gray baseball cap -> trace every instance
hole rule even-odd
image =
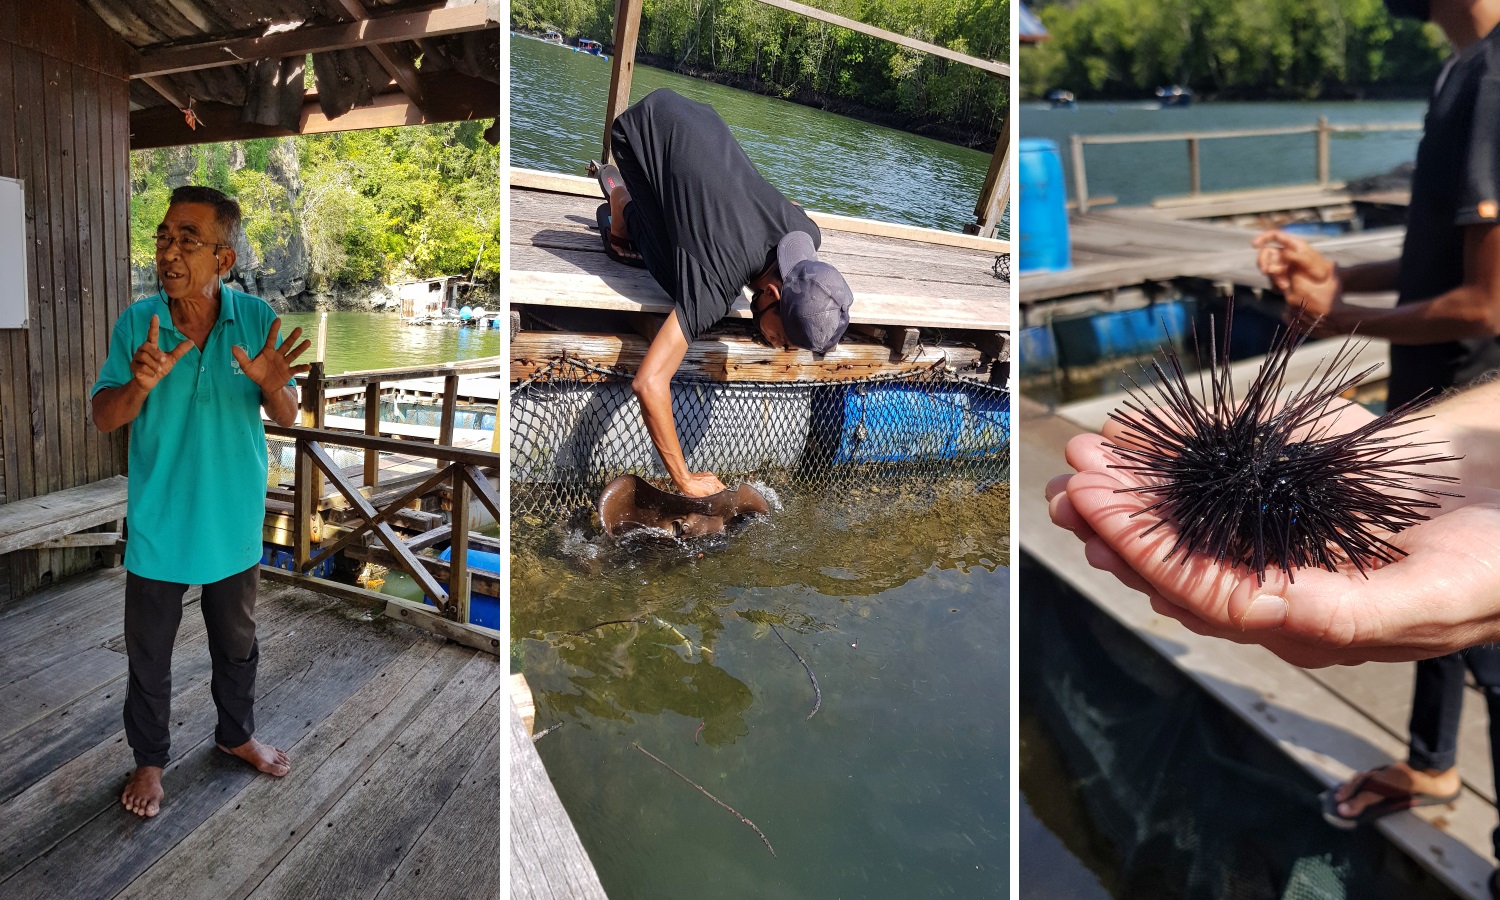
[[[843,277],[833,265],[818,260],[811,236],[802,231],[793,231],[784,236],[777,245],[777,259],[782,280],[780,313],[787,337],[795,345],[823,354],[834,348],[843,336],[850,322],[849,310],[853,301],[852,291]]]

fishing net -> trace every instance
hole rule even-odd
[[[1010,458],[1010,405],[1007,391],[957,378],[942,363],[904,375],[835,382],[750,383],[679,377],[673,381],[673,407],[678,433],[690,470],[715,472],[724,482],[753,481],[774,487],[821,491],[855,483],[918,488],[958,480],[980,489],[1008,481]],[[628,374],[562,357],[511,390],[511,512],[516,517],[552,518],[592,507],[604,485],[621,474],[635,474],[663,487],[671,487],[645,428]]]

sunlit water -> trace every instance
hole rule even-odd
[[[403,326],[397,313],[334,311],[327,314],[325,373],[330,374],[417,365],[438,364],[500,355],[502,333],[497,329],[460,328],[449,326]],[[308,352],[297,363],[311,362],[315,351],[321,312],[281,313],[283,338],[289,336],[294,328],[302,327],[302,338],[312,341]]]
[[[633,102],[663,86],[713,106],[768,180],[790,198],[816,210],[953,231],[971,222],[990,160],[987,154],[799,105],[644,66],[636,66],[631,89]],[[540,41],[518,38],[511,40],[511,165],[582,176],[586,162],[602,155],[602,131],[612,64],[606,60]]]
[[[1069,198],[1074,197],[1070,135],[1199,132],[1317,125],[1319,116],[1326,116],[1332,125],[1421,123],[1426,104],[1410,101],[1202,103],[1183,109],[1163,109],[1144,100],[1138,103],[1080,103],[1076,109],[1050,109],[1046,104],[1028,103],[1020,109],[1021,136],[1048,138],[1058,143],[1067,179]],[[1202,190],[1217,191],[1312,183],[1317,180],[1315,135],[1300,135],[1204,140],[1200,144]],[[1085,167],[1091,197],[1115,196],[1124,205],[1144,204],[1158,196],[1187,194],[1190,187],[1186,141],[1086,147]],[[1334,134],[1330,140],[1330,170],[1333,180],[1350,180],[1381,174],[1414,159],[1420,131]]]
[[[781,495],[774,515],[724,539],[689,545],[616,544],[585,525],[517,526],[512,549],[512,654],[537,697],[537,732],[562,723],[536,745],[610,897],[666,898],[997,898],[1009,896],[1008,499],[1006,489],[954,490],[936,503],[916,503],[877,485],[824,498]],[[647,750],[757,824],[776,851],[775,858],[753,830],[633,746]],[[813,672],[822,697],[819,707],[808,675],[784,639]]]

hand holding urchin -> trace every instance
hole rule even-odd
[[[1440,505],[1432,498],[1458,496],[1423,485],[1432,482],[1454,483],[1455,477],[1420,472],[1422,467],[1458,459],[1424,450],[1433,443],[1411,442],[1419,431],[1385,434],[1427,401],[1406,404],[1347,432],[1335,426],[1342,395],[1374,370],[1350,373],[1359,346],[1346,340],[1325,369],[1280,401],[1290,355],[1305,341],[1305,333],[1279,331],[1263,364],[1240,402],[1235,399],[1227,353],[1220,355],[1215,337],[1210,335],[1208,365],[1199,369],[1200,388],[1207,372],[1207,402],[1195,395],[1177,353],[1169,348],[1164,359],[1151,363],[1157,377],[1148,389],[1133,380],[1126,413],[1110,414],[1124,429],[1108,446],[1129,463],[1115,467],[1136,473],[1147,483],[1121,491],[1150,493],[1153,502],[1135,514],[1152,513],[1161,519],[1141,534],[1142,538],[1169,522],[1179,533],[1164,559],[1203,553],[1225,566],[1247,566],[1262,583],[1268,566],[1281,567],[1293,581],[1296,567],[1316,566],[1332,571],[1344,561],[1362,572],[1406,554],[1385,538],[1427,518]]]

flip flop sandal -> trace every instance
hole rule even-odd
[[[1351,817],[1341,815],[1338,810],[1339,802],[1336,796],[1338,788],[1330,788],[1319,795],[1321,801],[1323,818],[1330,824],[1340,829],[1349,830],[1391,814],[1419,807],[1451,803],[1460,796],[1462,789],[1444,797],[1422,792],[1414,792],[1377,781],[1374,777],[1383,769],[1375,769],[1360,774],[1354,782],[1354,791],[1348,796],[1353,797],[1362,792],[1374,793],[1382,798],[1364,808],[1357,816]]]
[[[595,173],[605,199],[609,199],[611,193],[614,187],[624,185],[623,178],[620,172],[614,165],[594,162],[590,162],[590,167]]]
[[[606,202],[599,207],[596,213],[596,220],[602,236],[605,254],[611,259],[625,265],[638,268],[645,268],[645,261],[639,256],[632,257],[624,254],[628,252],[639,252],[631,241],[617,236],[612,233],[610,226],[611,213],[610,204]]]

